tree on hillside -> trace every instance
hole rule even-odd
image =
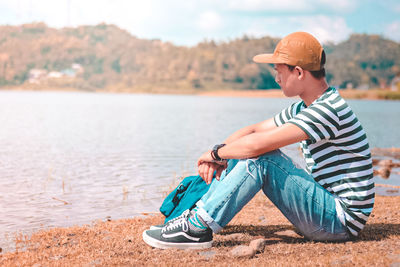
[[[260,53],[272,53],[279,39],[267,37],[255,38],[246,36],[225,42],[204,41],[193,47],[188,48],[157,40],[147,40],[139,39],[114,25],[105,24],[58,29],[51,28],[42,23],[17,26],[0,26],[0,86],[28,84],[31,70],[38,70],[38,73],[52,73],[52,78],[45,81],[46,85],[56,87],[71,86],[86,90],[110,90],[144,88],[154,88],[160,86],[173,88],[179,85],[184,88],[200,90],[213,88],[266,89],[279,87],[274,80],[274,71],[270,64],[255,64],[252,60],[253,56]],[[400,44],[375,35],[353,35],[347,40],[338,44],[329,43],[324,45],[327,55],[327,79],[333,85],[344,87],[351,83],[354,87],[363,86],[377,87],[380,83],[389,81],[394,77],[400,66]],[[59,79],[54,73],[68,73],[73,63],[82,66],[83,72],[76,76]]]

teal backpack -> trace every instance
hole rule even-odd
[[[164,223],[182,214],[185,210],[194,208],[196,203],[208,190],[210,185],[207,185],[201,177],[199,175],[195,176],[191,176],[187,177],[181,181],[179,185],[165,198],[160,208],[160,212],[166,217]]]

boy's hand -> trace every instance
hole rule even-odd
[[[212,158],[211,154],[211,150],[207,151],[199,158],[197,163],[199,167],[202,163],[214,163],[220,165],[225,166],[227,161],[225,160],[217,161]]]
[[[202,154],[198,160],[197,165],[198,163],[198,167],[203,163],[212,163],[214,160],[211,155],[211,150],[209,150]]]
[[[227,166],[225,161],[219,163],[211,162],[205,162],[201,163],[198,167],[198,170],[199,174],[206,183],[206,184],[210,184],[213,178],[213,175],[215,171],[216,173],[216,179],[219,180],[222,172]]]

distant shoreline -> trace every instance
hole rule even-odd
[[[210,91],[200,92],[196,95],[205,96],[229,97],[250,97],[271,98],[285,98],[285,96],[282,91],[283,90],[277,89],[271,89],[269,90],[220,90]]]
[[[226,89],[206,90],[202,91],[192,89],[184,90],[175,90],[164,88],[156,88],[149,90],[138,90],[134,88],[128,88],[120,90],[81,90],[74,88],[40,88],[42,89],[26,87],[10,87],[6,88],[0,88],[0,91],[43,91],[66,92],[77,92],[110,93],[144,94],[149,94],[188,95],[208,96],[215,97],[233,97],[266,98],[286,98],[281,89],[276,89],[260,90],[250,89],[246,90]],[[339,91],[342,97],[346,99],[356,99],[379,100],[400,100],[400,91],[394,91],[379,89],[362,90],[350,89],[340,89]]]
[[[281,89],[272,89],[270,90],[221,90],[201,92],[197,95],[206,96],[229,97],[249,97],[272,98],[286,98]],[[363,90],[348,89],[344,90],[339,90],[342,97],[346,99],[357,99],[380,100],[399,100],[400,98],[386,97],[388,95],[395,94],[400,96],[400,92],[391,92],[393,91],[375,89],[371,90]]]

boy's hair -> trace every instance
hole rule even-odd
[[[316,71],[310,71],[311,74],[314,78],[319,79],[320,79],[326,76],[326,72],[324,66],[326,62],[326,55],[323,49],[321,56],[321,61],[320,66],[321,64],[321,69]],[[290,65],[286,64],[284,65],[287,65],[290,71],[293,71],[295,67],[295,66]]]

